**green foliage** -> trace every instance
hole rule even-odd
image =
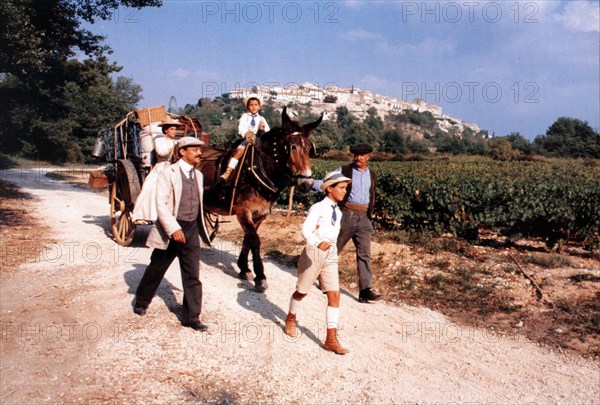
[[[118,6],[136,7],[160,5],[160,0],[9,0],[0,3],[0,40],[3,46],[0,56],[0,102],[3,107],[0,113],[0,147],[4,151],[38,159],[61,161],[79,161],[90,151],[93,139],[101,128],[112,125],[139,102],[141,89],[128,78],[111,79],[111,74],[120,71],[120,66],[109,64],[103,54],[110,49],[102,43],[103,37],[94,35],[80,26],[82,21],[93,22],[97,19],[108,19]]]
[[[347,107],[343,106],[339,106],[336,110],[337,118],[337,123],[340,128],[345,130],[346,129],[350,127],[355,123],[355,119],[351,113],[349,111]]]
[[[498,137],[492,139],[488,142],[486,150],[488,156],[495,160],[506,161],[516,160],[520,155],[518,150],[513,149],[511,141],[506,137]]]
[[[437,125],[436,121],[431,112],[427,111],[423,112],[420,112],[416,110],[412,110],[406,109],[400,114],[391,114],[386,117],[386,120],[399,126],[399,124],[404,123],[408,123],[416,125],[426,129],[433,130],[435,129]]]
[[[544,154],[555,157],[595,158],[600,158],[600,133],[591,128],[588,123],[574,118],[560,117],[549,127],[545,135],[541,135],[535,138],[534,143]]]
[[[12,76],[0,82],[1,93],[0,99],[5,107],[0,113],[2,124],[0,131],[0,146],[8,153],[17,153],[26,157],[63,162],[83,161],[91,150],[95,139],[100,129],[112,126],[128,112],[132,110],[140,99],[141,87],[133,83],[132,79],[124,77],[110,78],[109,74],[118,68],[110,64],[102,57],[96,60],[88,59],[81,62],[72,60],[65,63],[66,75],[61,82],[61,86],[52,85],[45,88],[34,87]]]
[[[549,246],[553,246],[559,239],[568,236],[581,240],[593,238],[600,228],[600,168],[567,161],[552,164],[536,162],[434,161],[418,162],[373,162],[371,166],[378,174],[377,198],[375,208],[376,220],[381,227],[409,231],[449,232],[469,240],[477,240],[478,230],[483,228],[497,231],[514,239],[525,237],[543,237]],[[313,170],[315,178],[321,178],[325,173],[349,162],[339,162],[315,160]],[[323,197],[320,193],[296,194],[295,200],[308,207]]]
[[[383,135],[383,139],[382,150],[388,152],[394,153],[398,155],[405,154],[408,150],[405,141],[404,135],[400,129],[390,129],[385,131]]]
[[[525,138],[518,132],[513,132],[505,137],[510,141],[512,148],[519,151],[523,154],[527,155],[531,154],[532,149],[529,141]]]

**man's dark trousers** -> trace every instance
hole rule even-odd
[[[341,222],[340,232],[337,241],[337,246],[338,252],[341,252],[346,244],[351,238],[356,248],[356,258],[359,277],[359,287],[361,290],[372,287],[372,277],[371,237],[374,231],[372,224],[366,213],[361,215],[356,214],[348,210],[343,210],[343,214]]]
[[[179,261],[184,294],[183,299],[183,308],[182,323],[191,323],[199,320],[202,302],[202,284],[199,279],[200,246],[197,221],[186,222],[178,220],[186,239],[185,243],[179,243],[171,239],[166,250],[154,249],[151,257],[151,261],[142,278],[136,292],[136,305],[146,308],[150,303],[166,272],[176,256]]]

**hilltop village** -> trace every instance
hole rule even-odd
[[[464,122],[460,119],[443,114],[441,106],[425,102],[421,99],[415,99],[408,101],[363,90],[353,87],[345,87],[329,86],[322,88],[310,83],[305,83],[300,85],[294,84],[283,86],[265,86],[239,87],[228,92],[228,97],[241,99],[257,94],[263,101],[271,101],[275,107],[281,107],[290,103],[296,103],[308,106],[313,113],[318,114],[323,113],[325,119],[336,120],[336,110],[338,106],[343,105],[356,117],[361,120],[367,117],[369,109],[374,108],[383,120],[387,114],[398,114],[406,110],[414,110],[420,112],[430,112],[437,122],[439,128],[446,132],[453,129],[455,133],[461,134],[465,127],[471,129],[475,134],[480,132],[480,128],[476,124]]]

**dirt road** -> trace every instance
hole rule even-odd
[[[149,229],[140,229],[132,247],[122,248],[110,240],[107,192],[94,192],[80,186],[50,180],[42,169],[4,171],[3,179],[17,184],[35,200],[35,214],[50,231],[51,242],[21,244],[11,240],[10,228],[2,227],[2,258],[21,254],[25,263],[14,269],[3,267],[0,277],[0,320],[2,331],[0,366],[0,402],[5,403],[164,403],[177,401],[227,403],[487,403],[600,404],[600,365],[596,362],[554,352],[518,337],[500,337],[491,330],[461,327],[427,308],[358,303],[350,294],[342,294],[340,339],[352,352],[344,357],[324,351],[320,346],[324,339],[325,296],[316,289],[304,300],[298,316],[301,335],[294,340],[283,335],[282,325],[295,282],[294,269],[265,261],[270,288],[264,295],[254,292],[251,285],[236,279],[237,244],[218,239],[212,249],[203,249],[201,277],[204,287],[203,321],[211,326],[209,332],[202,334],[180,326],[178,319],[182,294],[178,263],[172,265],[145,317],[139,317],[132,313],[132,296],[148,262],[151,251],[141,245]]]

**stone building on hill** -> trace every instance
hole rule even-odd
[[[266,85],[232,89],[228,94],[230,98],[244,99],[255,94],[264,101],[272,101],[275,107],[282,107],[291,103],[295,103],[309,106],[312,112],[319,114],[324,113],[326,119],[334,120],[336,116],[335,112],[338,106],[345,106],[356,117],[361,120],[367,117],[369,109],[374,108],[383,120],[387,114],[398,114],[406,110],[412,110],[422,112],[430,112],[437,122],[440,129],[446,132],[453,130],[458,134],[462,133],[465,128],[469,128],[475,133],[479,133],[480,129],[476,124],[464,122],[460,119],[443,114],[442,109],[439,105],[428,103],[420,98],[407,101],[394,97],[386,96],[353,87],[328,86],[321,88],[311,83],[305,83],[300,85],[296,84],[267,86]]]

